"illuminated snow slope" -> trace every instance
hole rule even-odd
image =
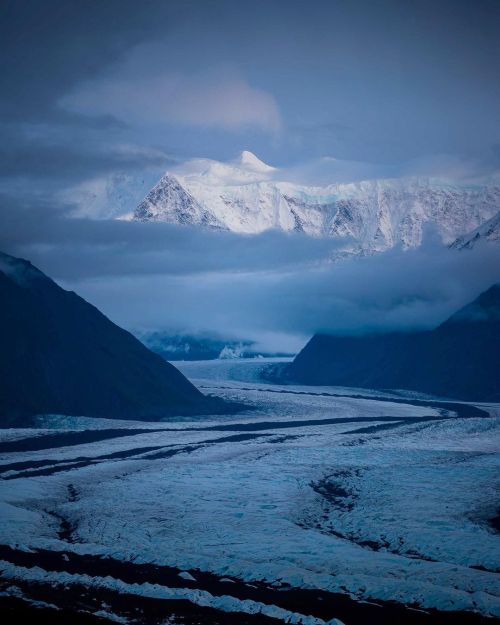
[[[333,184],[325,186],[305,186],[286,181],[287,174],[262,162],[250,152],[243,152],[238,159],[226,163],[207,159],[196,159],[174,168],[165,174],[136,208],[133,218],[142,221],[158,221],[225,229],[238,233],[257,233],[270,229],[301,232],[315,236],[350,236],[361,251],[369,252],[385,250],[399,244],[406,248],[420,245],[424,229],[429,223],[435,227],[445,243],[450,244],[459,237],[475,230],[497,213],[500,202],[500,183],[495,176],[475,184],[461,184],[430,178],[377,179],[345,184]]]

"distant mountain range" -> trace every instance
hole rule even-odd
[[[189,334],[179,334],[163,331],[154,331],[152,332],[139,332],[135,335],[150,349],[169,361],[186,361],[267,357],[290,356],[291,354],[280,352],[269,353],[258,349],[254,342],[246,340],[227,339],[219,336],[204,334],[193,335]]]
[[[132,218],[141,221],[156,221],[228,230],[238,233],[258,233],[270,229],[303,232],[312,236],[345,236],[353,238],[352,250],[361,253],[371,253],[388,249],[399,244],[407,249],[420,246],[425,227],[430,224],[436,228],[445,244],[456,247],[469,247],[480,238],[499,240],[500,179],[496,177],[468,184],[461,184],[430,178],[383,179],[322,186],[305,186],[282,180],[287,176],[279,170],[264,163],[253,154],[245,150],[235,161],[223,162],[207,159],[195,159],[173,169],[165,174],[136,208]]]
[[[367,336],[334,336],[318,334],[313,337],[291,364],[281,372],[282,379],[304,384],[344,386],[378,389],[405,389],[444,397],[475,401],[500,401],[500,285],[494,285],[474,301],[457,312],[434,330],[419,332],[378,334]]]
[[[57,414],[141,420],[154,420],[175,415],[194,415],[227,411],[231,407],[220,400],[204,396],[173,366],[149,350],[132,335],[114,324],[94,307],[73,292],[65,291],[27,261],[0,253],[0,374],[0,426],[21,422],[34,414]]]

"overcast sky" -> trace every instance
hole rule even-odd
[[[164,257],[156,268],[158,236],[172,237],[171,232],[124,230],[115,222],[92,228],[83,220],[68,224],[65,203],[77,185],[116,173],[153,179],[170,165],[197,155],[225,160],[248,148],[270,164],[307,171],[307,164],[324,155],[347,162],[342,176],[358,176],[360,170],[379,176],[408,173],[487,174],[500,166],[500,3],[496,0],[417,0],[413,2],[382,0],[273,1],[163,0],[5,0],[0,5],[1,91],[0,193],[1,243],[6,252],[28,254],[57,278],[85,294],[123,324],[140,324],[140,310],[127,317],[123,310],[125,298],[134,293],[133,257],[141,268],[141,294],[147,274],[177,276]],[[250,272],[252,284],[267,283],[278,267],[289,277],[291,256],[305,268],[325,251],[326,242],[254,241],[249,245],[228,235],[226,257],[215,243],[210,263],[224,285],[233,260],[250,257],[260,246],[270,251],[256,265],[236,268]],[[199,246],[213,244],[176,233],[176,263],[186,267]],[[307,335],[324,322],[291,323],[293,331]],[[110,278],[110,265],[116,265],[118,250],[124,259],[119,278]],[[150,311],[160,303],[150,302],[143,312],[144,321],[161,322]],[[62,263],[72,245],[80,263]],[[49,243],[41,224],[51,224],[54,230]],[[198,277],[185,301],[196,300]],[[221,285],[218,298],[231,297]],[[139,250],[134,241],[146,241]]]
[[[2,175],[73,179],[113,169],[135,169],[175,158],[206,156],[224,160],[247,148],[274,165],[290,165],[318,156],[391,164],[441,155],[479,161],[485,168],[497,165],[500,158],[500,3],[496,0],[418,0],[411,2],[380,0],[243,1],[223,0],[92,0],[6,0],[1,4],[0,43],[2,50]]]

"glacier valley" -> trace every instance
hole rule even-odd
[[[76,417],[39,416],[36,429],[9,429],[0,431],[1,596],[37,609],[39,615],[77,614],[119,623],[293,623],[306,625],[374,623],[486,623],[500,616],[498,513],[494,500],[498,492],[500,405],[440,402],[423,396],[334,387],[312,387],[263,383],[260,376],[262,368],[283,360],[233,360],[177,363],[182,372],[203,391],[248,404],[248,411],[235,415],[150,423]]]

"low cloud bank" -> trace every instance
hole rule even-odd
[[[419,249],[406,251],[396,249],[366,258],[355,258],[333,263],[327,260],[347,241],[311,238],[301,235],[270,231],[253,237],[171,225],[68,218],[65,212],[42,206],[35,208],[10,204],[3,205],[3,227],[0,233],[0,250],[27,258],[67,288],[73,289],[100,308],[115,321],[129,328],[203,330],[258,340],[262,346],[271,349],[295,349],[316,331],[349,334],[395,329],[402,330],[434,326],[494,283],[500,282],[500,248],[492,244],[478,245],[472,250],[451,251],[430,235]]]

